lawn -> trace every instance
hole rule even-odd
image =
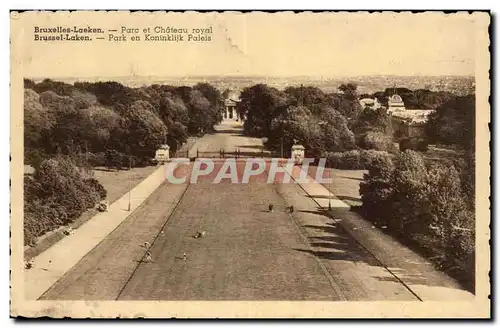
[[[129,183],[133,188],[153,172],[158,167],[154,166],[145,167],[133,168],[132,170],[110,171],[105,168],[94,168],[93,173],[93,177],[101,183],[108,192],[107,201],[111,204],[129,191]]]
[[[330,168],[325,168],[323,175],[325,179],[332,177],[332,183],[323,183],[323,186],[326,188],[337,197],[346,203],[351,206],[361,206],[362,203],[360,198],[359,187],[360,182],[363,181],[363,174],[367,172],[366,170],[342,170]],[[315,166],[309,168],[309,174],[311,177],[315,177],[317,173],[317,167]]]

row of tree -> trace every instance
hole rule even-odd
[[[436,162],[428,163],[421,154],[409,150],[393,156],[376,156],[367,167],[368,171],[360,185],[360,192],[362,203],[361,211],[368,220],[385,227],[386,231],[408,244],[418,246],[418,250],[423,252],[440,268],[455,277],[473,292],[475,277],[474,261],[475,253],[475,209],[474,152],[468,151],[453,164]]]
[[[173,153],[186,141],[188,136],[212,132],[214,125],[222,120],[221,94],[217,89],[207,83],[201,83],[191,87],[178,87],[159,85],[137,88],[131,88],[116,82],[78,82],[73,85],[47,79],[39,83],[25,79],[24,111],[25,119],[25,156],[27,164],[38,164],[41,159],[51,157],[57,154],[99,153],[111,151],[135,157],[137,163],[154,156],[155,151],[159,145],[166,142]]]
[[[282,143],[285,149],[289,149],[295,141],[302,143],[310,155],[314,156],[329,152],[339,152],[358,148],[394,151],[393,129],[390,117],[383,107],[377,110],[361,108],[356,84],[341,84],[337,93],[326,93],[315,87],[291,87],[281,90],[262,84],[258,84],[243,90],[238,108],[240,115],[245,116],[244,131],[247,136],[268,138],[268,148],[278,148]],[[475,114],[475,96],[454,96],[450,93],[425,90],[412,91],[400,88],[396,90],[387,89],[383,92],[363,96],[378,97],[385,100],[396,91],[402,94],[411,106],[412,101],[421,108],[434,108],[435,112],[430,118],[426,128],[428,143],[436,143],[455,144],[470,148],[470,141],[474,140]]]
[[[298,142],[304,145],[309,156],[320,156],[326,152],[340,152],[355,149],[364,145],[367,135],[373,137],[373,133],[386,144],[392,135],[392,128],[390,118],[384,110],[363,109],[360,104],[356,85],[352,84],[341,85],[338,93],[326,93],[315,87],[289,87],[282,91],[262,84],[243,89],[238,107],[239,113],[245,116],[244,131],[248,136],[268,138],[268,148],[279,148],[283,143],[284,149],[290,149],[294,142]]]
[[[453,93],[446,91],[433,91],[426,89],[421,89],[413,90],[406,88],[387,88],[383,91],[379,91],[372,94],[362,94],[359,98],[376,98],[382,105],[387,106],[389,97],[396,94],[400,95],[404,102],[406,107],[412,109],[437,109],[448,101],[455,97]]]

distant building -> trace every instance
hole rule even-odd
[[[364,98],[360,100],[360,105],[361,105],[363,109],[369,108],[375,110],[376,110],[382,107],[380,103],[376,97],[375,99],[369,98]]]
[[[428,119],[428,116],[434,112],[434,110],[411,109],[407,109],[402,99],[399,95],[395,94],[389,98],[387,112],[391,117],[392,126],[395,134],[402,137],[421,137],[425,136],[425,125]]]
[[[235,119],[233,120],[239,121],[240,119],[239,114],[237,110],[237,104],[241,101],[237,92],[231,91],[228,95],[226,99],[224,99],[224,109],[225,107],[224,118],[227,119]]]
[[[403,111],[405,110],[405,106],[403,101],[401,97],[397,94],[395,94],[391,96],[388,101],[388,105],[387,112],[390,113],[397,111]]]
[[[408,110],[393,112],[391,115],[391,119],[394,132],[403,137],[421,137],[425,136],[425,126],[428,120],[428,116],[435,111],[431,110],[420,110],[406,109]]]

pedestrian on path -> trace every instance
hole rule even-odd
[[[183,256],[183,260],[186,261],[187,259],[187,255],[184,251]]]
[[[289,208],[290,213],[293,213],[294,211],[294,207],[292,204]]]
[[[145,262],[153,262],[151,253],[148,251],[147,250],[145,257]]]
[[[268,209],[269,207],[269,212],[273,212],[273,206],[274,208],[273,204],[269,204]]]

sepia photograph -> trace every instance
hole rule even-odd
[[[224,12],[24,11],[11,14],[11,316],[63,318],[488,318],[490,314],[490,165],[490,95],[489,12],[377,12]]]

